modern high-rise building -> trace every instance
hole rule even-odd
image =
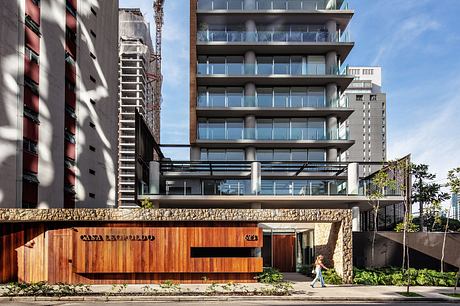
[[[452,206],[453,214],[452,218],[457,219],[455,220],[460,220],[460,198],[458,194],[452,194],[451,200],[452,202]]]
[[[150,26],[146,21],[140,9],[136,8],[120,8],[119,13],[119,122],[118,131],[119,135],[118,182],[118,207],[137,207],[137,194],[148,182],[148,166],[153,157],[153,137],[155,126],[155,120],[160,118],[154,118],[154,85],[159,80],[155,76],[155,68],[153,54],[154,52],[151,39]]]
[[[190,0],[190,161],[159,160],[150,167],[150,185],[147,193],[140,195],[139,199],[152,201],[155,207],[167,209],[177,208],[204,211],[202,217],[217,214],[229,222],[207,222],[210,232],[219,230],[232,231],[232,227],[258,228],[260,232],[247,238],[261,241],[256,247],[233,249],[229,247],[244,246],[229,238],[225,247],[212,242],[190,256],[203,258],[240,257],[248,261],[247,268],[240,269],[235,266],[226,272],[237,273],[239,279],[249,279],[264,266],[271,266],[287,272],[298,271],[312,262],[314,255],[326,254],[330,263],[346,278],[350,275],[351,254],[338,249],[345,245],[339,236],[353,228],[359,230],[359,212],[371,209],[365,191],[372,178],[360,179],[359,172],[368,162],[352,163],[344,161],[345,152],[356,142],[350,136],[346,122],[353,112],[344,93],[353,80],[343,64],[354,45],[346,30],[354,13],[343,1],[335,0]],[[310,209],[315,216],[310,222],[299,222],[294,215],[283,222],[232,222],[235,218],[240,221],[249,221],[252,215],[265,213],[274,216],[288,208],[295,209]],[[324,221],[322,213],[346,213],[351,211],[354,220],[341,229]],[[395,194],[386,194],[381,207],[401,201],[401,197]],[[218,273],[221,268],[216,266],[212,273]],[[196,239],[185,235],[184,241]]]
[[[386,133],[386,94],[382,92],[382,76],[381,67],[348,67],[348,73],[356,78],[354,80],[345,92],[349,106],[353,111],[352,115],[348,118],[346,123],[349,129],[350,137],[356,141],[345,153],[345,160],[353,161],[381,162],[386,161],[387,156],[386,152],[387,148],[386,142],[387,138]],[[379,169],[381,165],[369,165],[362,168],[362,176],[368,175]]]
[[[87,0],[13,0],[2,2],[0,25],[0,142],[0,207],[46,208],[105,207],[115,205],[117,150],[117,54],[118,5],[117,1]]]

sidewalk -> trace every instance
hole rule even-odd
[[[115,288],[111,285],[91,285],[91,291],[99,295],[55,297],[0,297],[0,303],[8,301],[24,302],[31,301],[135,301],[168,301],[172,302],[183,301],[225,301],[258,300],[313,301],[329,301],[333,302],[344,301],[367,301],[371,302],[388,301],[442,301],[447,302],[460,303],[460,298],[452,298],[441,293],[452,293],[454,289],[443,287],[411,287],[411,291],[422,295],[422,297],[404,297],[396,292],[405,292],[406,287],[388,286],[370,286],[352,285],[328,286],[322,289],[318,283],[316,288],[309,287],[309,279],[299,274],[285,274],[287,280],[293,282],[294,294],[287,296],[236,296],[225,294],[219,295],[205,296],[199,294],[209,291],[210,284],[188,284],[180,285],[180,292],[193,292],[195,295],[174,295],[175,293],[165,296],[141,296],[146,292],[145,285],[129,285],[121,290],[120,295],[109,295],[116,293],[120,290],[121,286]],[[265,284],[253,283],[251,284],[242,284],[242,286],[246,286],[249,291],[264,288]],[[157,285],[152,285],[149,287],[158,292],[174,292],[174,289],[169,289],[161,288]],[[218,287],[217,292],[221,292],[226,293],[224,289]],[[4,289],[0,285],[0,295]]]

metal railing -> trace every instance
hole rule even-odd
[[[343,0],[265,0],[258,0],[254,2],[247,2],[246,6],[244,0],[199,0],[197,7],[198,11],[234,10],[239,11],[246,10],[244,11],[258,10],[262,11],[269,10],[305,11],[328,10],[348,10],[349,6],[347,2]]]

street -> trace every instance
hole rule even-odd
[[[23,303],[18,303],[14,302],[1,304],[3,305],[14,306],[43,305],[76,306],[92,305],[93,306],[107,306],[111,305],[118,306],[130,305],[135,306],[145,306],[154,304],[156,306],[176,305],[187,306],[218,305],[238,306],[265,305],[283,306],[286,305],[326,305],[330,306],[353,305],[371,306],[372,305],[385,305],[392,306],[394,305],[415,306],[423,304],[428,305],[434,305],[445,306],[454,304],[454,303],[438,302],[440,303],[419,301],[415,302],[391,302],[369,303],[350,302],[346,303],[342,302],[341,303],[313,302],[291,301],[267,301],[261,300],[259,301],[245,301],[225,302],[219,301],[187,302],[173,302],[175,303],[167,302],[93,302],[79,303],[57,302],[45,302]],[[458,300],[455,304],[460,303]]]

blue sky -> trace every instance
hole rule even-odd
[[[350,27],[352,38],[357,44],[346,62],[351,65],[375,65],[383,67],[383,89],[387,94],[388,157],[391,159],[411,153],[415,162],[429,164],[432,171],[437,172],[439,181],[443,183],[448,169],[460,165],[460,32],[458,28],[457,16],[460,12],[459,0],[352,0],[348,3],[356,12]],[[161,131],[162,143],[188,143],[189,77],[189,15],[188,0],[166,0],[165,23],[163,34],[163,71],[164,77]],[[148,19],[152,20],[153,14],[150,0],[120,0],[120,7],[140,7],[146,14]],[[176,159],[188,159],[188,150],[165,150],[167,154]]]

